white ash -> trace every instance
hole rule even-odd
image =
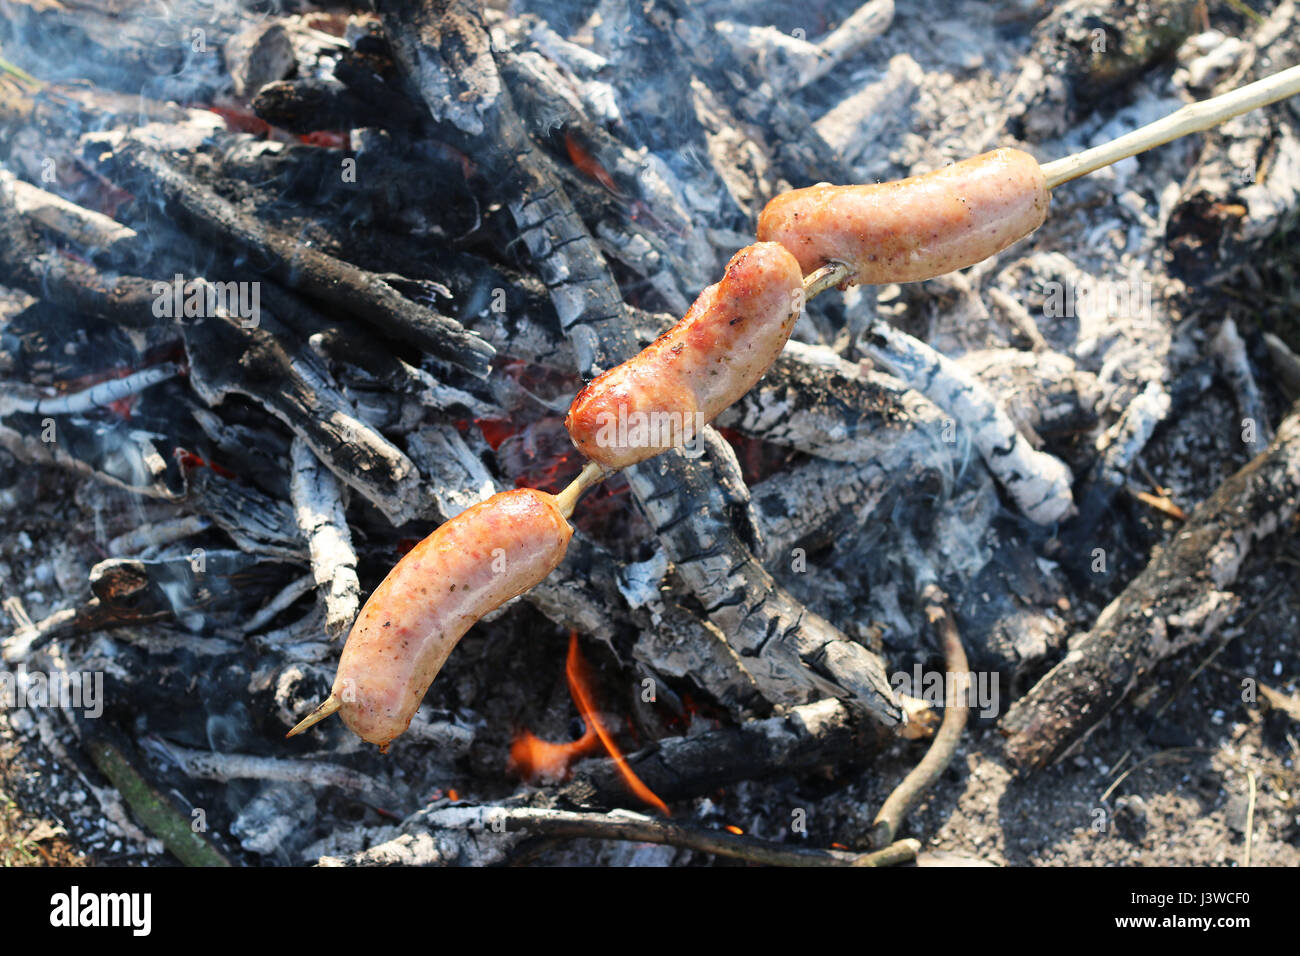
[[[230,827],[230,833],[239,840],[243,849],[264,856],[271,856],[284,866],[294,862],[290,855],[295,839],[316,817],[316,805],[310,791],[273,782],[265,786],[259,794],[242,807]]]
[[[1258,452],[1272,440],[1273,431],[1263,399],[1251,368],[1245,345],[1232,318],[1226,317],[1211,343],[1221,372],[1233,391],[1241,418],[1240,426],[1243,431],[1243,441],[1250,445],[1252,452]]]
[[[1115,486],[1122,485],[1129,469],[1146,446],[1156,428],[1169,415],[1171,399],[1161,382],[1155,381],[1150,383],[1130,404],[1121,417],[1097,438],[1098,474],[1103,480]]]
[[[884,75],[878,80],[846,98],[816,121],[814,128],[851,163],[865,150],[880,142],[890,128],[901,129],[907,126],[913,101],[917,95],[925,72],[908,53],[900,53],[892,58]]]
[[[290,487],[295,518],[308,547],[315,582],[325,610],[326,633],[334,640],[345,636],[350,629],[360,606],[360,586],[356,570],[357,558],[346,517],[343,487],[334,475],[324,467],[312,449],[299,437],[294,438],[291,449],[292,469]]]
[[[659,592],[668,569],[668,558],[662,548],[656,548],[651,557],[641,562],[627,564],[618,575],[619,588],[631,608],[643,607],[659,599]]]
[[[794,91],[812,83],[834,70],[845,60],[857,53],[888,29],[894,18],[894,0],[871,0],[855,11],[833,30],[814,41],[779,30],[771,26],[756,26],[724,20],[715,21],[714,26],[720,37],[730,44],[739,56],[749,60],[778,91]]]
[[[1020,511],[1034,523],[1049,525],[1074,514],[1070,471],[1062,461],[1032,448],[984,386],[953,362],[914,338],[879,321],[870,328],[865,349],[871,357],[954,417],[972,436],[972,440],[989,469],[1014,500]]]

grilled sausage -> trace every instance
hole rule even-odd
[[[803,285],[798,261],[778,243],[759,243],[744,248],[731,259],[721,280],[703,291],[682,320],[634,358],[599,375],[576,396],[564,422],[576,447],[588,458],[610,468],[623,468],[690,441],[700,429],[757,383],[784,347],[803,306]]]
[[[573,531],[552,495],[528,488],[499,493],[446,522],[405,555],[370,596],[355,622],[342,653],[331,696],[347,726],[364,739],[385,749],[391,741],[406,730],[426,691],[463,634],[485,614],[536,585],[561,563]]]
[[[1046,218],[1050,199],[1044,175],[1035,158],[1021,151],[1003,148],[915,177],[883,184],[842,186],[823,184],[784,193],[769,201],[758,221],[759,240],[780,243],[796,257],[805,275],[835,259],[846,262],[856,271],[849,284],[873,284],[918,281],[967,267],[998,252],[1038,228]]]

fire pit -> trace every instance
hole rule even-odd
[[[506,488],[560,492],[585,465],[563,424],[574,393],[663,334],[753,237],[762,207],[791,187],[900,179],[1006,145],[1048,162],[1300,62],[1300,14],[1292,0],[1206,10],[1195,2],[943,0],[922,10],[884,0],[777,3],[409,0],[363,4],[132,4],[6,1],[0,36],[0,592],[0,787],[31,819],[18,848],[65,843],[91,863],[222,865],[521,864],[681,865],[733,861],[794,865],[1300,862],[1295,772],[1299,663],[1289,541],[1300,493],[1300,338],[1293,320],[1300,109],[1291,99],[1059,188],[1043,228],[979,265],[923,282],[848,288],[811,299],[770,372],[686,448],[625,468],[582,498],[564,563],[542,583],[475,625],[448,660],[407,731],[382,755],[336,721],[284,738],[329,693],[342,646],[366,598],[401,557],[441,524]]]

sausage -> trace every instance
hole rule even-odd
[[[361,737],[385,750],[391,741],[406,730],[428,688],[463,634],[485,614],[536,585],[561,563],[573,531],[552,495],[532,489],[518,489],[497,494],[444,523],[402,558],[371,595],[358,616],[343,650],[331,695],[346,725]]]
[[[872,284],[919,281],[966,267],[993,255],[1038,228],[1046,218],[1051,197],[1038,161],[1025,152],[1004,147],[914,178],[880,184],[843,186],[822,184],[781,194],[768,203],[758,219],[759,240],[779,242],[797,258],[805,275],[835,259],[848,263],[856,272],[847,283]]]
[[[744,248],[729,261],[724,277],[701,293],[682,320],[634,358],[599,375],[577,394],[564,421],[575,446],[591,460],[609,468],[623,468],[690,441],[699,430],[753,386],[781,352],[803,307],[803,286],[799,262],[778,243],[762,242]]]

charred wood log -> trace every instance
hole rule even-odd
[[[298,243],[293,238],[268,229],[205,186],[189,178],[140,143],[128,140],[122,142],[102,161],[111,174],[138,192],[155,191],[171,214],[234,250],[239,250],[266,265],[268,272],[286,285],[325,302],[343,308],[360,319],[371,322],[393,338],[410,343],[482,377],[487,373],[494,349],[455,321],[404,297],[382,277]]]
[[[184,321],[182,328],[191,370],[191,381],[197,393],[213,407],[230,394],[242,394],[262,405],[298,435],[339,477],[383,511],[396,526],[422,511],[418,473],[405,455],[373,429],[362,423],[314,352],[301,349],[291,356],[285,348],[296,339],[266,315],[254,328],[245,320],[224,314]],[[206,283],[198,279],[192,286],[202,292],[209,291]],[[215,293],[208,300],[221,301]]]
[[[789,713],[687,737],[662,738],[651,747],[627,756],[628,765],[646,786],[665,800],[697,795],[744,780],[761,779],[774,774],[803,772],[829,764],[840,768],[867,760],[888,738],[878,725],[863,720],[841,702],[829,699],[792,708]],[[557,793],[560,801],[577,807],[616,806],[628,801],[627,786],[612,759],[587,760],[575,766],[574,777]]]
[[[348,130],[371,126],[406,132],[412,131],[419,125],[420,117],[414,106],[393,90],[381,104],[360,95],[351,87],[335,79],[306,77],[267,83],[258,89],[252,101],[252,107],[257,116],[273,125],[295,133],[307,133],[319,130]]]
[[[307,549],[299,531],[292,509],[285,501],[273,498],[249,486],[228,480],[205,466],[187,470],[187,499],[198,510],[207,516],[244,551],[298,564],[307,564]]]
[[[91,264],[42,248],[31,231],[15,197],[17,181],[0,179],[0,281],[75,312],[103,319],[130,328],[143,328],[166,324],[153,314],[153,305],[157,298],[152,281],[138,276],[106,274]]]
[[[1237,607],[1238,599],[1229,590],[1253,545],[1290,524],[1300,501],[1300,408],[1292,408],[1267,449],[1225,482],[1211,497],[1197,507],[1175,537],[1157,552],[1146,569],[1103,611],[1090,631],[1073,642],[1068,655],[1013,706],[1001,723],[1008,758],[1024,771],[1039,768],[1061,756],[1102,721],[1133,690],[1146,680],[1159,662],[1182,650],[1208,640]]]

